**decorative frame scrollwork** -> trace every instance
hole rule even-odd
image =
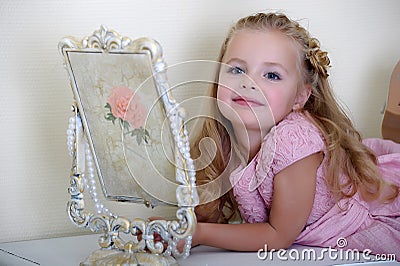
[[[167,66],[163,59],[161,46],[154,40],[147,38],[142,38],[135,40],[120,35],[114,31],[101,26],[99,30],[94,31],[92,35],[80,40],[70,37],[65,38],[60,41],[58,48],[66,63],[65,66],[68,71],[75,98],[73,106],[73,117],[71,117],[69,131],[70,151],[72,158],[72,165],[70,177],[70,186],[68,190],[70,197],[67,206],[67,212],[71,221],[78,227],[89,228],[92,232],[102,233],[98,241],[101,249],[119,252],[125,256],[128,251],[135,256],[142,253],[158,255],[158,261],[163,255],[170,264],[171,260],[170,255],[188,257],[191,244],[191,235],[195,229],[196,219],[193,208],[198,204],[198,197],[195,182],[195,172],[190,153],[188,137],[184,122],[185,118],[185,112],[173,98],[168,87],[166,71]],[[88,125],[84,116],[72,71],[68,64],[67,53],[73,51],[88,51],[96,50],[105,53],[117,53],[121,52],[138,53],[147,53],[151,59],[153,76],[157,92],[161,99],[165,114],[169,122],[174,144],[174,154],[176,166],[175,173],[176,180],[179,184],[176,190],[176,196],[178,207],[176,214],[177,219],[172,221],[162,220],[147,221],[141,218],[136,218],[132,220],[107,212],[100,212],[94,213],[86,210],[84,203],[85,177],[84,179],[85,160],[94,150],[90,142],[90,135],[86,129]],[[185,251],[181,254],[176,247],[178,240],[186,239]],[[96,254],[87,261],[103,259],[108,253],[102,255]],[[154,235],[160,235],[162,240],[155,240]],[[85,145],[91,148],[85,150]],[[152,205],[148,202],[143,202],[147,205]],[[130,240],[125,240],[127,235]],[[167,243],[167,248],[163,245]]]

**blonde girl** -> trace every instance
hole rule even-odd
[[[215,116],[205,121],[203,129],[197,139],[193,141],[192,154],[198,165],[197,182],[202,204],[195,209],[199,222],[193,237],[193,245],[200,244],[241,251],[256,251],[267,245],[268,249],[287,248],[294,243],[326,247],[337,247],[337,240],[345,238],[346,248],[369,249],[376,253],[394,253],[400,258],[400,201],[398,196],[400,183],[400,145],[390,141],[371,139],[363,141],[347,115],[337,102],[328,81],[328,70],[330,62],[326,52],[321,50],[318,41],[296,22],[282,14],[270,13],[261,13],[240,19],[232,28],[222,46],[219,60],[221,64],[216,82],[211,91],[211,96],[216,99]],[[210,137],[213,141],[214,152],[208,152],[201,142]],[[226,223],[239,215],[243,223]]]

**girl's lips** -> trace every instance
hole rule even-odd
[[[251,98],[245,98],[240,96],[232,99],[233,102],[237,104],[242,106],[246,106],[253,107],[262,106],[263,104],[256,100]]]

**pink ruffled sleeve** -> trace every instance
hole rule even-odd
[[[297,161],[320,151],[324,151],[325,145],[322,137],[318,129],[306,118],[302,115],[297,113],[292,113],[284,120],[271,130],[271,131],[266,137],[261,148],[257,165],[256,174],[256,178],[252,181],[251,189],[258,187],[264,180],[268,176],[273,177],[285,168]]]

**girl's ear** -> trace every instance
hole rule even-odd
[[[302,109],[309,98],[311,94],[312,90],[312,86],[309,84],[307,84],[298,90],[296,97],[295,102],[293,106],[293,110],[296,111]]]

